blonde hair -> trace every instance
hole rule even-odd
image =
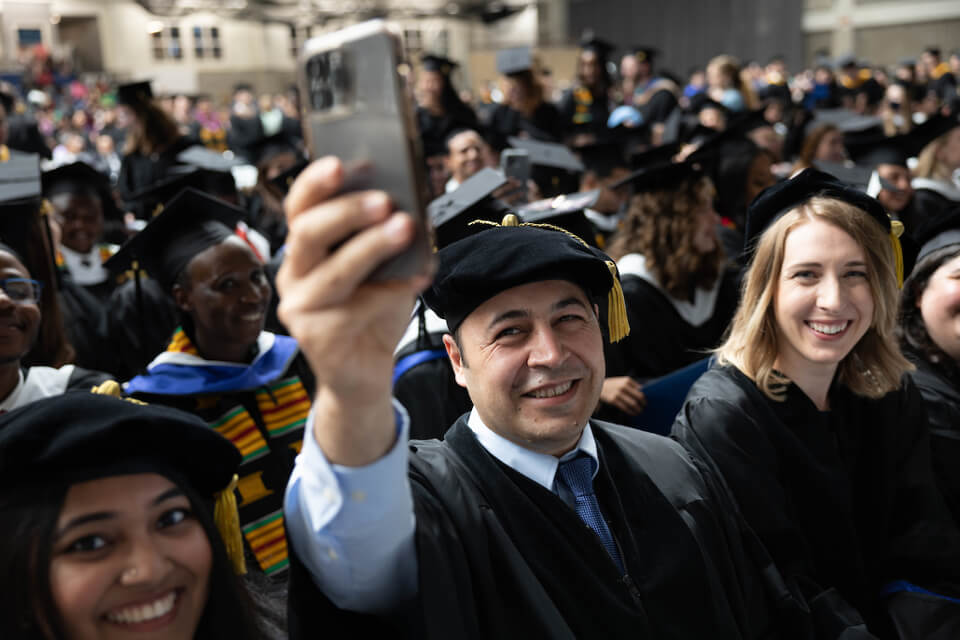
[[[846,202],[826,197],[814,197],[777,219],[761,236],[743,281],[740,303],[724,343],[716,351],[719,363],[735,366],[755,382],[762,392],[773,400],[782,402],[789,379],[773,368],[778,354],[778,328],[774,312],[774,303],[783,263],[787,236],[796,228],[814,220],[821,220],[841,230],[854,239],[865,255],[867,279],[874,305],[873,316],[869,329],[839,364],[835,379],[858,395],[876,399],[898,388],[904,374],[913,368],[900,352],[895,334],[899,296],[892,248],[887,234],[866,212]]]
[[[952,130],[939,136],[925,146],[918,156],[917,163],[913,173],[914,177],[925,178],[929,179],[942,178],[950,179],[949,170],[936,158],[942,148],[945,144]]]

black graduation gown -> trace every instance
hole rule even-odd
[[[910,206],[912,210],[910,217],[909,224],[905,224],[905,232],[912,235],[912,232],[921,229],[929,220],[934,218],[949,208],[957,205],[957,202],[934,190],[923,188],[916,188]]]
[[[457,384],[449,359],[445,354],[441,357],[423,362],[407,370],[394,381],[393,395],[407,410],[411,423],[410,439],[423,439],[442,438],[448,427],[473,406],[466,389]],[[443,349],[442,332],[425,335],[425,340],[416,340],[396,354],[396,360],[401,363],[405,357],[428,350]]]
[[[733,367],[714,367],[695,383],[673,427],[673,436],[697,455],[712,460],[724,477],[751,528],[756,532],[784,577],[806,597],[812,609],[833,628],[851,615],[850,606],[860,612],[874,633],[891,638],[885,627],[880,591],[891,580],[903,579],[936,590],[960,584],[960,538],[933,479],[926,421],[921,398],[907,378],[902,389],[875,400],[857,396],[839,384],[830,391],[831,412],[822,412],[794,385],[789,385],[785,402],[770,401],[745,374]]]
[[[564,129],[561,115],[558,109],[551,103],[544,102],[539,105],[530,118],[506,105],[498,105],[492,114],[488,129],[497,148],[504,148],[509,146],[507,138],[514,136],[527,137],[534,140],[557,143],[562,141]]]
[[[139,219],[148,219],[153,212],[144,209],[143,203],[131,200],[132,195],[155,184],[167,176],[170,168],[178,164],[177,155],[191,145],[192,141],[187,136],[182,136],[176,140],[164,151],[147,156],[139,153],[128,153],[123,156],[120,171],[117,182],[117,189],[127,210],[134,212]]]
[[[630,335],[616,343],[606,345],[607,377],[629,375],[641,381],[662,376],[709,356],[708,350],[718,345],[736,309],[739,299],[738,270],[730,266],[722,272],[720,287],[711,317],[698,327],[686,321],[671,302],[666,293],[646,280],[636,275],[623,275],[621,281],[631,330]]]
[[[606,95],[595,96],[589,89],[579,86],[565,91],[558,105],[557,104],[562,119],[565,137],[570,138],[579,134],[594,134],[599,142],[609,140],[611,134],[607,124],[610,113],[609,101]]]
[[[592,422],[601,462],[594,488],[622,552],[628,574],[622,577],[597,537],[559,497],[494,459],[478,442],[462,416],[442,441],[411,441],[410,477],[417,521],[416,537],[420,592],[418,598],[392,620],[337,611],[321,593],[293,552],[290,594],[290,630],[292,639],[342,636],[441,638],[732,638],[776,637],[770,596],[778,602],[778,611],[786,615],[793,603],[774,569],[763,573],[763,584],[749,562],[765,555],[758,545],[741,546],[743,531],[734,506],[716,482],[716,477],[668,439],[608,423]],[[792,619],[790,630],[802,631],[803,617]]]
[[[163,350],[179,321],[178,312],[172,299],[155,280],[141,276],[140,280],[143,310],[138,303],[135,280],[131,279],[118,286],[114,291],[106,308],[106,327],[104,334],[112,360],[102,368],[121,379],[127,380],[142,372],[153,358]]]
[[[108,347],[105,331],[106,317],[104,305],[84,287],[74,282],[68,274],[61,273],[58,294],[66,334],[76,353],[74,362],[82,367],[114,373],[112,365],[116,356]]]
[[[960,387],[928,360],[915,353],[906,352],[907,357],[918,367],[910,375],[924,401],[929,421],[933,467],[939,487],[953,515],[956,522],[960,523]]]

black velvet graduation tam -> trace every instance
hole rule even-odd
[[[902,285],[904,269],[902,251],[899,238],[904,228],[901,223],[893,221],[880,203],[860,190],[849,186],[832,176],[816,169],[806,169],[789,180],[783,181],[765,189],[750,205],[747,212],[745,234],[745,258],[752,257],[760,236],[778,218],[813,198],[819,196],[841,200],[866,212],[890,237],[894,250],[898,283]]]
[[[960,245],[960,204],[954,204],[953,206],[925,220],[923,224],[912,233],[912,237],[920,246],[919,253],[916,259],[917,262],[937,251],[949,246]]]
[[[510,288],[533,282],[549,280],[566,280],[578,285],[594,300],[607,300],[610,320],[610,341],[617,341],[629,333],[616,266],[606,255],[565,231],[518,223],[517,217],[508,215],[501,226],[496,226],[453,243],[437,253],[437,271],[433,284],[423,294],[423,299],[440,317],[445,319],[451,332],[455,332],[465,318],[485,301]]]
[[[242,210],[218,199],[188,187],[179,194],[139,233],[125,244],[105,265],[110,271],[123,271],[136,260],[169,292],[178,276],[194,257],[208,248],[218,244],[234,233],[235,224],[244,216]]]
[[[75,392],[37,401],[0,416],[0,491],[14,491],[30,478],[67,477],[73,482],[127,472],[136,473],[135,468],[174,471],[204,495],[210,495],[227,487],[240,464],[240,455],[235,446],[194,415],[159,405],[147,405],[104,395]]]
[[[510,210],[506,204],[492,197],[492,193],[507,183],[505,177],[497,170],[485,168],[463,182],[457,189],[430,202],[427,209],[429,218],[434,230],[436,248],[441,249],[486,227],[476,225],[469,226],[475,220],[500,221]]]

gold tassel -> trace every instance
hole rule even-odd
[[[625,301],[621,285],[618,277],[616,264],[612,261],[606,261],[609,270],[613,281],[613,284],[608,294],[608,320],[609,336],[611,343],[617,342],[629,335],[630,331],[629,323],[626,312]]]
[[[229,485],[224,489],[216,494],[214,513],[214,520],[222,538],[229,558],[236,574],[241,575],[246,573],[246,568],[243,543],[237,507],[236,498],[234,492],[238,482],[238,476],[234,474]]]
[[[902,289],[905,276],[904,271],[904,266],[902,248],[899,238],[905,229],[903,223],[897,220],[891,220],[891,226],[890,239],[893,251],[898,288]]]
[[[117,381],[111,379],[105,381],[99,385],[92,387],[91,393],[101,395],[106,395],[116,397],[122,397],[122,389],[120,385]]]

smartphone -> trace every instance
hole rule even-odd
[[[427,185],[412,101],[406,79],[409,67],[403,61],[401,36],[395,27],[381,20],[372,20],[307,40],[299,59],[299,82],[303,103],[303,124],[311,157],[338,156],[345,165],[345,191],[376,189],[388,192],[396,209],[413,217],[417,230],[415,239],[407,250],[381,264],[371,275],[372,280],[404,279],[421,271],[431,255],[426,226]]]
[[[531,165],[528,151],[524,149],[519,149],[509,148],[502,151],[500,157],[500,169],[506,178],[512,178],[524,185],[531,176]]]

